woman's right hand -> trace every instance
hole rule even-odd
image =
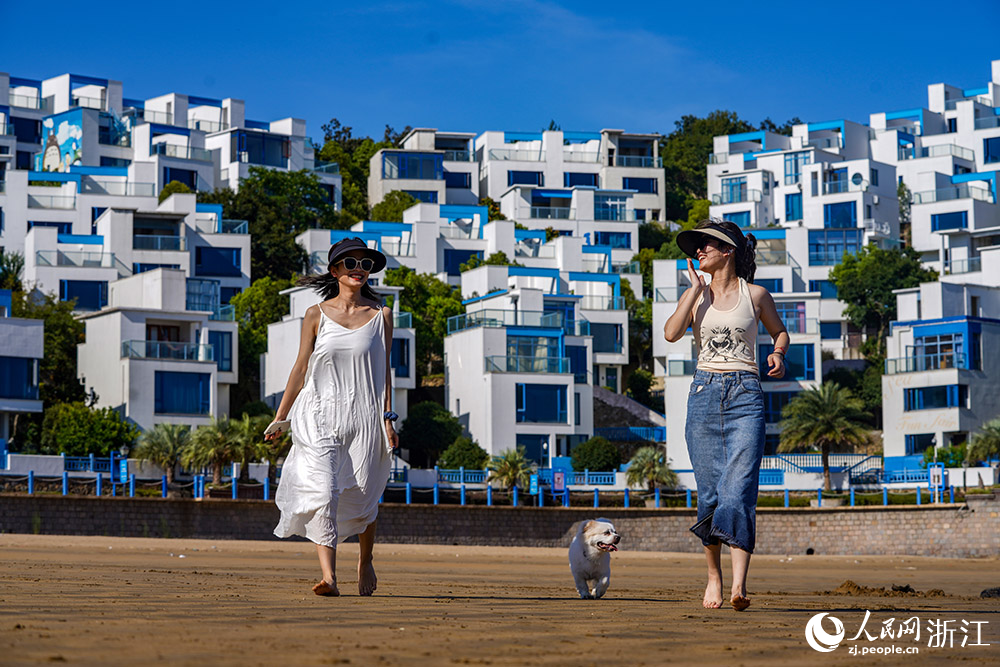
[[[692,259],[688,258],[687,261],[687,273],[692,287],[700,288],[704,288],[706,283],[703,276],[699,272],[695,270]]]

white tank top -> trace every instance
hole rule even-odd
[[[739,282],[739,298],[737,304],[728,311],[717,310],[711,303],[707,288],[703,291],[695,305],[693,321],[693,334],[699,351],[697,369],[712,372],[723,372],[746,371],[759,374],[756,358],[757,319],[747,283],[740,277]]]

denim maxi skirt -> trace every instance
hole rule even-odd
[[[763,394],[758,374],[746,371],[718,373],[697,370],[690,387],[685,437],[697,484],[697,522],[691,529],[706,546],[724,543],[751,553],[755,546],[755,523],[760,467],[764,449],[765,424]]]

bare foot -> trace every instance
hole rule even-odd
[[[325,580],[320,580],[312,589],[315,594],[319,596],[335,597],[340,595],[336,582],[328,582]]]
[[[705,592],[703,603],[703,607],[707,609],[716,609],[721,608],[723,601],[722,590],[723,582],[717,577],[710,576]]]
[[[742,611],[746,609],[750,606],[750,599],[744,595],[736,594],[731,598],[731,604],[733,608],[737,611]]]
[[[377,588],[377,577],[371,560],[364,563],[359,562],[358,571],[358,583],[359,595],[364,596],[371,596]]]

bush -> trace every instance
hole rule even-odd
[[[627,394],[636,401],[647,407],[651,407],[652,399],[651,392],[651,388],[653,381],[653,377],[652,373],[646,370],[640,368],[633,371],[629,376]]]
[[[411,407],[399,433],[400,447],[410,451],[409,463],[414,466],[421,467],[429,466],[439,459],[444,443],[454,443],[457,438],[462,435],[463,429],[459,420],[440,404],[427,400]]]
[[[474,441],[465,436],[459,436],[442,454],[438,462],[439,468],[452,469],[464,468],[470,470],[484,470],[490,457],[488,453]]]
[[[57,404],[46,410],[43,420],[41,440],[41,454],[57,454],[64,453],[70,456],[83,456],[93,453],[97,455],[106,455],[111,451],[117,451],[124,447],[128,449],[132,447],[139,434],[139,429],[133,425],[122,420],[118,412],[110,408],[95,409],[89,408],[82,402]]]
[[[966,443],[961,443],[955,446],[948,446],[937,449],[936,453],[937,457],[937,462],[944,464],[945,468],[962,468],[966,460]],[[928,447],[924,452],[921,467],[926,469],[930,464],[934,462],[935,454],[935,447]]]
[[[174,193],[183,193],[187,194],[192,193],[192,190],[185,184],[179,181],[173,180],[164,186],[159,195],[158,202],[161,203]]]
[[[605,438],[596,436],[578,445],[571,453],[572,468],[576,471],[616,471],[621,463],[621,455],[619,450]]]

